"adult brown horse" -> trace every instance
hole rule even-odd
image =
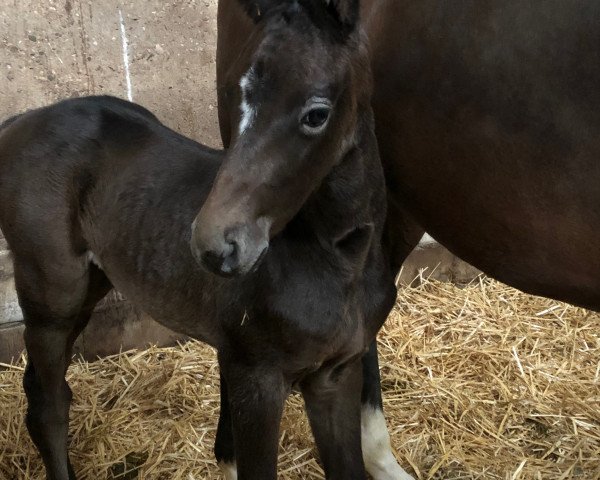
[[[370,42],[375,84],[373,101],[379,146],[385,170],[389,201],[387,231],[390,260],[396,272],[426,230],[451,251],[495,278],[530,293],[549,297],[600,310],[600,31],[600,3],[594,0],[529,2],[514,0],[467,1],[445,0],[363,0],[361,7],[362,22]],[[252,61],[253,50],[242,48],[248,36],[261,33],[261,15],[276,1],[251,0],[252,20],[236,0],[219,0],[217,72],[221,134],[226,147],[237,135],[242,101],[239,81]],[[368,469],[378,479],[398,478],[400,474],[390,455],[380,408],[376,355],[373,348],[365,361],[364,413],[363,448]]]

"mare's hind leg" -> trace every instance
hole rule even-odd
[[[60,266],[32,262],[30,258],[23,262],[15,255],[15,280],[20,304],[23,311],[26,327],[24,336],[28,355],[28,361],[23,383],[28,401],[26,421],[28,430],[43,459],[48,480],[72,480],[76,478],[68,458],[67,445],[69,414],[71,391],[65,380],[65,373],[70,362],[73,343],[88,321],[95,304],[109,291],[110,285],[103,273],[83,259],[62,259]]]
[[[220,412],[214,450],[215,456],[225,480],[237,480],[237,471],[235,457],[231,414],[227,389],[227,384],[223,374],[220,377]]]

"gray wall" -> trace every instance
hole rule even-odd
[[[155,112],[168,126],[210,146],[219,146],[215,90],[216,0],[180,0],[169,2],[154,0],[115,1],[70,0],[44,1],[22,0],[0,0],[0,120],[19,112],[70,97],[97,94],[111,94],[126,98],[130,94],[134,100]],[[87,329],[77,343],[77,350],[89,358],[153,342],[168,344],[181,337],[165,329],[134,309],[116,294],[111,294],[98,308]],[[11,264],[5,244],[0,235],[0,362],[5,362],[22,350],[22,320],[15,293]],[[469,278],[474,273],[441,248],[416,252],[405,268],[402,279],[411,280],[422,266],[433,267],[441,261],[435,275],[444,279]]]

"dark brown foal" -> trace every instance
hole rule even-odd
[[[362,358],[395,301],[393,278],[382,248],[386,201],[370,103],[371,82],[366,46],[357,25],[358,2],[348,8],[316,1],[286,2],[261,13],[261,29],[250,41],[257,46],[241,86],[235,90],[244,109],[245,119],[236,141],[226,153],[212,150],[172,132],[141,107],[110,97],[77,98],[22,115],[0,128],[0,225],[12,250],[17,291],[25,319],[28,363],[24,384],[28,399],[27,425],[52,480],[74,480],[67,452],[68,416],[71,394],[64,377],[74,340],[85,325],[95,304],[113,286],[164,325],[216,346],[221,370],[224,407],[219,429],[219,444],[228,448],[240,480],[275,480],[280,419],[285,399],[293,387],[301,389],[327,479],[364,480],[366,476],[361,450],[361,416]],[[289,52],[284,63],[278,56],[281,49]]]

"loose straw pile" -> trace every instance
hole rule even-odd
[[[532,297],[483,277],[465,288],[433,281],[402,290],[396,307],[379,337],[386,415],[400,464],[421,479],[600,479],[600,315],[545,299]],[[218,371],[212,349],[194,342],[175,348],[153,348],[106,358],[93,363],[77,362],[67,376],[75,394],[71,414],[71,458],[80,479],[136,479],[192,480],[221,478],[212,453],[219,406]],[[25,400],[21,385],[24,360],[0,372],[0,479],[44,479],[43,468],[24,427]],[[288,403],[280,435],[279,479],[323,479],[300,398],[294,394]]]

